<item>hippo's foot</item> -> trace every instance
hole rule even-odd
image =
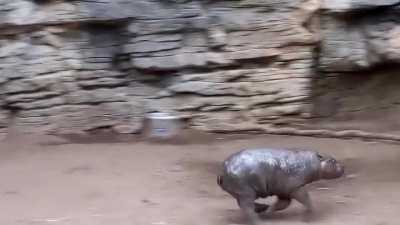
[[[314,211],[312,203],[307,190],[304,187],[296,191],[292,194],[292,197],[302,204],[305,208],[305,212],[303,217],[303,221],[306,222],[310,222],[314,219],[314,215],[313,211]]]
[[[308,209],[304,214],[302,218],[302,221],[308,223],[313,221],[314,219],[314,215],[312,211],[308,211]]]
[[[238,204],[245,216],[249,223],[249,225],[260,225],[260,221],[257,213],[256,212],[256,204],[254,201],[257,199],[254,197],[242,196],[237,198]]]
[[[278,197],[278,198],[277,202],[276,202],[266,210],[266,213],[269,214],[274,213],[272,212],[280,211],[285,209],[290,206],[291,200],[290,198],[282,197]]]
[[[255,204],[255,212],[259,214],[259,213],[263,213],[263,212],[267,211],[270,206],[266,204],[256,203]]]

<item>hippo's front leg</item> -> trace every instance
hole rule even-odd
[[[304,187],[301,188],[297,190],[292,193],[291,197],[299,202],[303,205],[304,205],[306,209],[305,214],[304,220],[307,221],[308,221],[312,220],[312,216],[314,209],[309,195],[308,190]]]
[[[258,213],[262,213],[266,211],[270,208],[270,206],[266,204],[256,203],[255,204],[255,212]]]
[[[260,224],[258,214],[257,216],[256,209],[256,205],[255,200],[257,199],[252,197],[246,196],[241,196],[237,198],[237,200],[238,204],[244,214],[244,215],[251,225],[258,225]]]

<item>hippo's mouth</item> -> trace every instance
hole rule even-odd
[[[337,165],[337,172],[339,176],[340,177],[344,175],[345,171],[343,166],[341,165]]]

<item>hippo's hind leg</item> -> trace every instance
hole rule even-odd
[[[291,204],[291,200],[290,198],[282,197],[278,197],[278,201],[274,204],[274,211],[280,211],[286,209],[288,206],[289,208],[290,202]]]
[[[255,202],[256,198],[255,196],[251,196],[245,195],[247,196],[238,196],[237,199],[238,204],[244,215],[251,225],[259,225],[259,218],[257,213],[256,212],[256,204]]]
[[[278,196],[278,200],[273,204],[270,206],[266,212],[268,214],[269,214],[276,211],[280,211],[285,209],[289,206],[291,202],[291,198],[287,197]]]
[[[306,207],[305,215],[304,220],[306,221],[310,221],[312,218],[313,211],[314,211],[312,203],[308,192],[306,188],[305,187],[301,188],[292,193],[292,198],[296,200]]]
[[[267,214],[270,213],[277,211],[280,211],[285,209],[290,206],[291,200],[292,199],[285,197],[278,197],[278,201],[271,205],[256,203],[255,204],[255,209],[256,213],[261,213],[266,212]]]
[[[280,211],[285,209],[290,205],[291,201],[291,199],[290,198],[282,197],[278,197],[278,201],[271,205],[272,206],[265,204],[255,203],[255,209],[256,213],[261,213],[266,212],[267,214],[276,211]]]
[[[232,181],[228,179],[227,183],[223,176],[218,176],[217,178],[217,182],[220,187],[225,191],[235,198],[241,210],[244,214],[244,215],[249,221],[251,225],[258,225],[258,220],[259,220],[258,216],[256,212],[258,210],[263,210],[263,206],[256,206],[255,200],[257,199],[256,195],[252,189],[247,186],[243,187],[239,185],[235,182],[232,183]]]

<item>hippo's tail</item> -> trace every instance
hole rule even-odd
[[[221,175],[220,175],[217,176],[217,181],[218,185],[222,187],[222,182],[223,184],[222,177]]]

